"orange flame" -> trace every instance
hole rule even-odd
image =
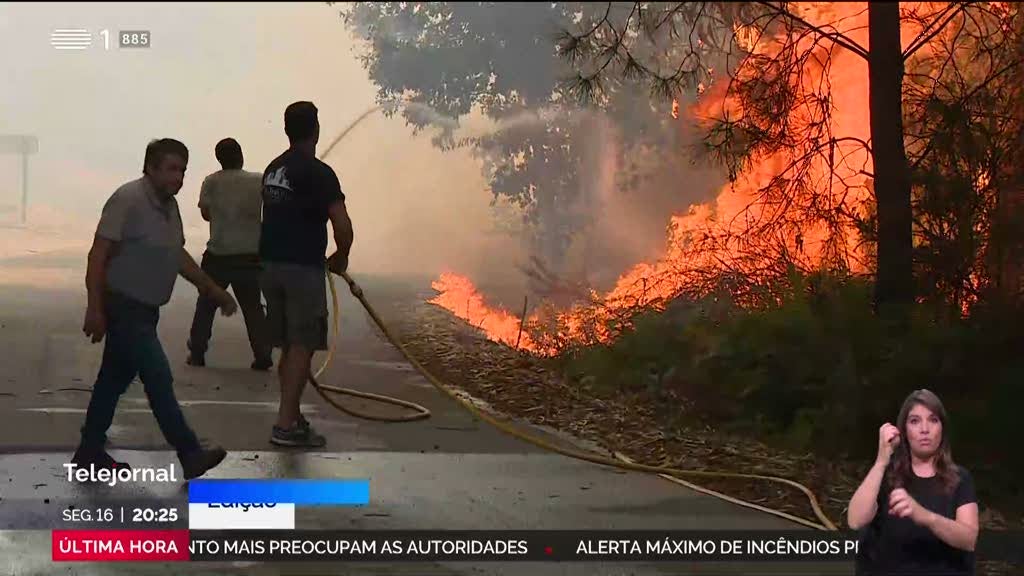
[[[722,269],[722,263],[746,262],[753,269],[776,257],[748,244],[746,236],[752,222],[768,218],[775,209],[757,201],[760,192],[791,160],[784,153],[758,159],[733,185],[724,187],[713,202],[692,207],[688,213],[672,216],[664,254],[658,261],[638,264],[621,276],[609,292],[596,300],[600,303],[556,312],[559,340],[579,343],[606,342],[613,336],[602,327],[607,321],[628,316],[628,312],[643,307],[658,309],[693,283],[701,270]],[[446,272],[432,285],[440,294],[429,302],[443,307],[485,332],[490,339],[526,350],[547,356],[557,353],[557,346],[543,346],[532,340],[520,326],[520,317],[488,306],[469,278]],[[869,141],[867,63],[857,55],[836,46],[828,76],[834,111],[830,120],[833,135]],[[839,240],[823,223],[813,222],[804,224],[798,232],[777,240],[789,256],[804,269],[818,269],[838,253],[852,272],[868,273],[867,258],[852,223],[847,223]],[[823,162],[814,168],[816,186],[836,190],[835,194],[823,196],[826,201],[853,211],[872,199],[869,175],[873,164],[864,148],[849,150],[845,162],[830,170]],[[802,18],[816,24],[841,21],[846,24],[846,36],[863,46],[867,46],[867,14],[863,3],[818,3],[793,3]],[[714,83],[693,111],[697,117],[738,111],[740,103],[724,96],[725,83]],[[750,49],[764,53],[777,49],[777,40],[763,39],[755,46],[750,31],[740,37],[751,44]],[[806,90],[816,89],[822,73],[801,74]],[[919,31],[903,26],[904,44],[909,43]],[[693,247],[700,238],[722,238],[711,246]],[[679,118],[679,102],[673,100],[672,118]],[[526,319],[528,326],[540,320],[537,313]]]
[[[432,283],[432,288],[441,293],[429,302],[443,307],[486,333],[490,339],[512,346],[518,345],[525,350],[538,351],[528,335],[520,331],[520,319],[506,311],[489,307],[484,302],[484,298],[468,278],[452,273],[444,273]]]

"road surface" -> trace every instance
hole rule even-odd
[[[327,447],[317,452],[280,451],[267,442],[278,402],[274,373],[256,373],[248,368],[251,358],[241,316],[217,319],[206,368],[187,367],[185,343],[196,291],[180,278],[171,302],[163,309],[159,331],[176,376],[176,391],[190,422],[202,437],[224,445],[230,456],[208,477],[370,477],[372,498],[370,506],[299,516],[298,528],[377,529],[800,529],[788,521],[703,495],[653,476],[603,467],[539,450],[481,423],[436,390],[373,330],[368,317],[339,281],[343,312],[338,354],[322,382],[400,397],[427,406],[433,417],[419,422],[395,424],[357,420],[339,413],[308,389],[303,401],[306,416],[328,439]],[[80,331],[85,301],[81,252],[73,250],[0,258],[0,346],[5,356],[0,381],[0,492],[0,575],[64,574],[521,574],[715,574],[850,573],[846,565],[606,564],[549,563],[524,565],[491,563],[245,565],[51,564],[48,520],[56,514],[60,500],[76,497],[63,479],[61,464],[74,452],[89,393],[59,388],[90,388],[99,364],[102,346],[90,344]],[[135,465],[165,465],[174,460],[147,406],[141,385],[136,382],[122,400],[110,434],[111,452]],[[416,297],[415,288],[396,290],[394,281],[360,280],[371,300]]]

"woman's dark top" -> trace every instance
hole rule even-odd
[[[872,522],[866,527],[857,558],[857,574],[866,576],[907,574],[952,575],[974,575],[974,553],[949,546],[927,528],[917,525],[909,518],[901,518],[889,514],[889,497],[892,490],[890,471],[886,471],[877,501],[878,510]],[[913,475],[906,490],[920,505],[947,518],[956,520],[956,509],[963,505],[977,502],[972,477],[966,469],[959,467],[959,482],[951,494],[944,492],[941,480],[937,476],[923,478]]]

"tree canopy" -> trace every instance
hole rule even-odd
[[[342,11],[347,26],[365,41],[360,58],[378,88],[378,101],[404,103],[396,108],[417,129],[427,128],[439,114],[462,121],[476,113],[507,129],[461,138],[451,129],[442,130],[433,140],[440,147],[468,146],[481,161],[493,195],[506,198],[522,208],[526,223],[534,230],[536,254],[556,271],[573,234],[589,225],[589,172],[595,171],[587,148],[596,136],[598,121],[609,121],[614,126],[622,167],[619,176],[625,186],[637,186],[637,180],[686,161],[673,144],[679,140],[679,130],[670,117],[671,103],[646,98],[642,89],[627,81],[610,81],[600,119],[567,92],[573,71],[558,52],[558,39],[568,26],[604,6],[591,3],[353,3]],[[642,147],[648,160],[643,170],[629,161],[637,147]]]

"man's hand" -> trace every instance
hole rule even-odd
[[[200,293],[216,303],[224,316],[232,316],[237,309],[237,304],[232,296],[223,288],[218,285],[210,276],[205,273],[186,250],[182,247],[181,254],[181,263],[180,274],[197,287]]]
[[[116,242],[97,234],[94,238],[88,257],[86,277],[87,299],[87,308],[83,325],[83,332],[95,343],[100,342],[105,336],[107,328],[103,295],[106,282],[106,268],[111,255],[116,249]],[[109,226],[116,229],[116,223]]]
[[[224,289],[217,287],[210,296],[213,301],[216,302],[222,313],[225,317],[231,317],[237,310],[238,306],[234,298]]]
[[[102,341],[105,335],[107,326],[105,315],[102,309],[94,305],[87,306],[83,327],[83,332],[86,336],[91,338],[91,343],[96,343]]]
[[[348,263],[348,258],[339,251],[328,258],[327,262],[328,270],[336,275],[340,275],[347,271]]]
[[[913,499],[905,489],[900,488],[892,491],[890,495],[890,514],[902,518],[909,518],[918,525],[922,525],[926,522],[929,511],[923,507]]]

